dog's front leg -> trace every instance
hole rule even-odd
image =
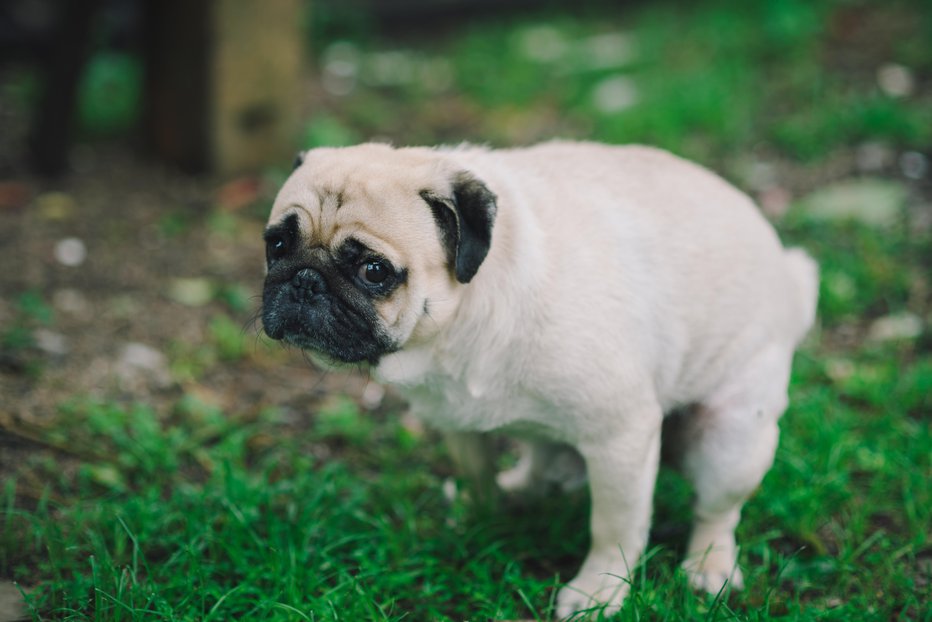
[[[494,466],[492,442],[488,434],[477,432],[458,431],[460,432],[444,432],[444,439],[458,473],[466,482],[476,501],[481,504],[488,504],[493,502],[497,491]]]
[[[609,614],[619,611],[629,588],[629,572],[636,564],[646,544],[650,525],[653,492],[659,463],[661,413],[658,405],[618,433],[584,443],[578,447],[586,462],[592,497],[591,524],[591,548],[577,576],[559,592],[556,611],[561,619],[570,616],[575,612],[604,605],[604,613]]]

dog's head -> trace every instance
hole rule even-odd
[[[461,285],[472,280],[489,252],[496,209],[495,196],[478,178],[452,164],[442,152],[422,148],[396,149],[383,145],[371,144],[339,149],[318,149],[299,155],[294,171],[277,196],[265,233],[267,270],[263,294],[263,323],[266,334],[341,362],[378,361],[380,357],[435,334],[453,314]]]

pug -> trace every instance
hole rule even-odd
[[[268,252],[262,315],[266,334],[340,364],[368,363],[378,378],[397,387],[420,418],[446,433],[454,461],[482,495],[496,489],[537,492],[578,479],[583,468],[591,490],[591,547],[575,577],[558,592],[556,612],[561,618],[592,607],[617,612],[628,592],[629,576],[647,544],[664,421],[674,423],[670,451],[695,489],[694,523],[683,565],[691,585],[712,592],[743,585],[734,533],[743,506],[772,464],[794,351],[815,320],[818,285],[817,265],[800,249],[786,249],[748,197],[704,168],[652,147],[553,142],[528,148],[495,150],[467,145],[449,148],[396,148],[380,144],[314,149],[301,155],[275,200],[264,236]],[[519,464],[495,477],[489,442],[493,432],[522,439]]]

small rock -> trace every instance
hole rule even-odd
[[[579,46],[581,54],[577,53],[579,64],[583,65],[587,70],[594,70],[605,69],[627,65],[634,61],[636,57],[636,50],[633,39],[630,35],[622,32],[609,32],[590,37],[580,42]]]
[[[63,239],[56,243],[54,253],[56,260],[63,265],[70,267],[77,267],[84,263],[87,256],[87,250],[83,241],[78,238],[72,237]]]
[[[735,165],[735,172],[739,177],[743,185],[754,191],[761,192],[772,187],[779,185],[779,175],[777,167],[771,162],[756,159],[750,160],[743,159]]]
[[[86,296],[80,290],[69,288],[64,288],[55,291],[53,295],[53,304],[56,310],[66,314],[81,318],[85,318],[89,316],[91,311],[91,305]]]
[[[418,59],[411,52],[404,50],[390,50],[369,54],[366,59],[366,79],[368,83],[378,86],[397,86],[409,84],[416,79],[419,65]]]
[[[889,341],[914,339],[921,335],[923,330],[923,320],[918,316],[909,312],[903,312],[879,318],[872,323],[868,331],[868,338],[873,341]]]
[[[126,344],[123,348],[119,359],[121,364],[142,369],[155,370],[160,368],[164,365],[166,360],[164,355],[159,351],[151,347],[141,343],[135,342],[131,342]]]
[[[928,160],[924,154],[914,151],[910,151],[902,154],[899,159],[900,167],[903,173],[908,179],[919,180],[925,177],[928,171]]]
[[[844,180],[824,187],[803,198],[799,203],[799,208],[811,217],[820,220],[834,221],[845,220],[856,220],[868,225],[883,227],[895,225],[901,218],[907,198],[907,189],[901,182],[874,178]]]
[[[902,65],[894,63],[888,63],[879,68],[877,74],[877,82],[883,92],[891,97],[906,97],[913,93],[915,86],[915,82],[912,71],[908,68]]]
[[[337,96],[347,96],[356,88],[361,59],[361,53],[358,47],[352,43],[345,41],[339,41],[332,44],[324,50],[322,57],[322,66],[321,85],[329,94]]]
[[[167,357],[161,352],[147,345],[135,341],[124,345],[116,361],[116,375],[123,383],[132,385],[148,381],[158,387],[165,387],[171,385],[171,380]]]
[[[64,335],[45,329],[36,329],[33,334],[36,346],[45,353],[56,356],[63,356],[68,353],[69,349],[68,340]]]
[[[825,362],[825,370],[830,379],[836,382],[844,382],[853,376],[856,370],[854,363],[850,359],[830,358]]]
[[[29,619],[25,610],[25,603],[22,594],[16,584],[5,581],[0,582],[0,622],[10,622]]]
[[[542,63],[549,63],[557,61],[565,55],[570,47],[561,31],[549,25],[538,25],[526,28],[520,35],[520,46],[525,57],[531,60]]]
[[[868,142],[859,146],[856,151],[856,162],[858,170],[867,173],[875,173],[884,169],[892,165],[895,159],[895,155],[892,149],[888,146],[882,143],[874,142]]]
[[[639,98],[638,88],[633,80],[625,76],[618,75],[607,78],[596,85],[592,94],[593,103],[596,109],[605,114],[617,113],[633,106],[638,102]]]
[[[214,295],[214,288],[212,284],[209,280],[202,278],[176,278],[170,282],[167,294],[172,300],[188,306],[197,307],[204,306],[212,300]]]

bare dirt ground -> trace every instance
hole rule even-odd
[[[41,494],[42,482],[29,483],[29,466],[37,452],[53,451],[58,458],[67,458],[69,446],[50,447],[39,440],[41,428],[53,424],[61,404],[71,399],[97,399],[126,403],[143,402],[160,411],[171,408],[181,394],[191,393],[232,413],[250,413],[272,404],[292,410],[297,418],[320,397],[339,389],[359,396],[367,381],[363,374],[321,374],[299,354],[261,340],[253,316],[258,308],[264,258],[261,234],[271,189],[252,179],[234,182],[247,188],[244,201],[217,196],[221,184],[207,178],[191,178],[142,160],[122,146],[78,149],[84,159],[76,172],[56,182],[25,178],[16,181],[24,200],[0,209],[0,323],[7,338],[0,352],[0,479],[18,476],[18,494]],[[221,315],[242,331],[230,339],[242,339],[242,353],[218,356],[218,338],[209,327]],[[224,302],[224,292],[235,292],[236,303]]]
[[[279,180],[251,177],[229,180],[188,176],[145,158],[125,144],[76,145],[70,174],[59,180],[42,180],[22,173],[17,141],[0,140],[0,417],[0,482],[16,476],[18,495],[40,497],[45,483],[36,479],[30,466],[49,452],[67,469],[69,452],[81,450],[62,443],[51,447],[42,431],[53,424],[63,402],[92,399],[111,402],[148,404],[158,412],[167,412],[187,393],[229,412],[247,416],[271,405],[284,409],[299,424],[319,399],[338,391],[373,404],[380,400],[365,373],[323,373],[298,353],[262,338],[256,318],[263,275],[264,252],[261,234]],[[768,175],[781,182],[755,190],[753,180],[746,184],[772,218],[778,219],[788,201],[826,183],[864,173],[899,176],[893,152],[884,152],[877,165],[853,150],[839,154],[814,167],[776,161]],[[929,197],[929,183],[911,183],[910,193]],[[236,328],[232,336],[216,329],[219,319]],[[928,200],[910,201],[927,209]]]
[[[159,411],[169,410],[183,394],[193,394],[229,413],[251,413],[271,404],[284,409],[300,424],[316,401],[338,389],[361,398],[369,382],[364,373],[322,374],[297,353],[260,339],[254,319],[263,272],[262,229],[278,180],[254,177],[231,180],[188,176],[143,157],[127,143],[76,145],[71,154],[71,172],[60,180],[42,180],[27,175],[21,159],[27,120],[0,87],[0,482],[16,476],[18,495],[41,496],[44,482],[36,481],[29,466],[43,454],[53,454],[67,469],[69,450],[67,443],[49,446],[41,429],[53,425],[62,403],[79,398],[147,404]],[[715,168],[747,169],[738,185],[752,193],[770,217],[778,220],[791,200],[833,181],[864,174],[903,180],[896,152],[879,144],[842,151],[813,166],[762,153],[763,168],[755,164],[760,154],[735,154],[736,165]],[[853,73],[877,66],[886,52],[877,46],[893,37],[902,24],[875,20],[870,27],[838,26],[846,35],[833,44],[832,63]],[[921,227],[931,227],[932,183],[928,174],[907,187]],[[458,137],[471,136],[476,119],[454,106],[447,133]],[[243,347],[231,353],[230,336],[218,335],[218,317],[242,329]],[[307,89],[319,109],[337,106],[316,88]],[[549,121],[528,134],[534,139],[548,137],[556,131]],[[426,123],[419,115],[410,115],[411,123]],[[379,401],[370,386],[369,403]]]
[[[241,178],[225,184],[210,178],[193,178],[149,162],[125,145],[99,145],[75,149],[74,170],[61,180],[44,180],[17,173],[16,154],[7,152],[0,159],[15,163],[7,175],[0,176],[0,461],[0,486],[15,480],[17,503],[27,508],[49,493],[50,471],[66,475],[90,449],[51,435],[65,402],[95,400],[124,404],[143,403],[167,417],[183,395],[192,395],[234,417],[250,418],[269,405],[282,410],[297,429],[303,427],[316,402],[338,392],[361,399],[369,385],[369,404],[380,401],[364,372],[321,372],[299,353],[260,338],[255,319],[263,275],[264,251],[261,234],[274,187],[257,178]],[[21,619],[19,591],[0,575],[0,621]],[[219,318],[225,320],[226,338],[210,328]]]

